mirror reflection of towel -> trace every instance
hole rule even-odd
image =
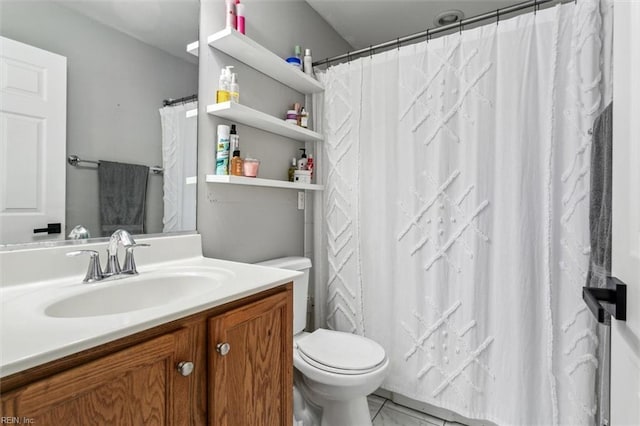
[[[605,287],[607,283],[606,279],[611,273],[612,221],[612,112],[612,104],[609,104],[594,123],[592,131],[590,207],[590,261],[586,285],[590,287]],[[598,400],[596,419],[596,424],[607,424],[610,418],[610,338],[610,327],[597,327],[597,338],[599,343],[597,347],[598,369],[596,375],[596,385]]]
[[[150,167],[145,166],[113,162],[101,160],[98,168],[99,184],[99,194],[101,229],[103,235],[107,236],[117,229],[123,229],[133,234],[144,234],[144,227],[147,181]]]
[[[612,104],[609,104],[594,123],[593,129],[591,161],[590,223],[590,266],[586,285],[592,287],[606,287],[606,277],[611,274],[612,191]]]

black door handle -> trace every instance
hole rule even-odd
[[[59,223],[49,223],[46,228],[39,228],[33,229],[33,233],[35,233],[60,234],[61,232],[61,224]]]
[[[626,321],[626,301],[627,297],[626,284],[614,277],[607,277],[607,285],[605,288],[587,287],[583,287],[583,298],[589,308],[599,323],[610,325],[610,317],[612,316],[616,319],[622,321]]]

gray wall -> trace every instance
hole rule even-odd
[[[161,165],[161,132],[159,111],[163,99],[183,97],[197,92],[198,66],[187,62],[50,1],[13,1],[1,0],[0,5],[0,35],[65,56],[68,60],[67,154],[74,154],[87,159],[101,159],[149,165]],[[99,236],[98,181],[96,170],[67,166],[67,185],[66,216],[68,230],[79,222],[89,227],[93,236]],[[150,175],[148,180],[146,233],[162,232],[163,203],[162,198],[162,176]],[[197,23],[194,22],[194,40],[197,34]]]
[[[214,103],[220,69],[227,65],[234,65],[240,83],[240,103],[277,117],[284,117],[285,112],[296,102],[304,103],[304,96],[228,56],[206,45],[207,36],[225,28],[225,2],[218,0],[203,0],[201,4],[199,82],[199,99],[198,208],[197,227],[202,236],[204,256],[247,262],[254,262],[276,257],[305,254],[304,235],[305,221],[304,212],[297,209],[297,190],[203,183],[206,174],[213,174],[215,162],[216,125],[231,123],[206,114],[206,105]],[[246,34],[260,44],[283,58],[291,56],[295,45],[311,48],[314,58],[322,58],[345,52],[352,48],[303,0],[244,0],[247,15]],[[287,139],[240,124],[238,129],[242,157],[250,156],[261,160],[259,177],[286,180],[291,158],[297,156],[304,143]]]

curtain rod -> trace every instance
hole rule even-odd
[[[194,94],[192,95],[176,99],[171,98],[163,100],[163,106],[171,106],[180,103],[186,103],[195,100],[197,100],[198,94]]]
[[[350,59],[354,56],[358,56],[367,53],[373,54],[376,50],[397,47],[401,45],[420,38],[425,38],[429,39],[433,35],[458,28],[462,31],[465,25],[469,25],[486,20],[495,19],[499,22],[501,15],[505,15],[523,10],[532,7],[537,11],[541,5],[548,3],[566,3],[578,0],[531,0],[489,12],[464,19],[458,22],[434,28],[430,28],[425,31],[409,35],[354,51],[317,61],[312,64],[314,66],[320,66],[346,59]]]

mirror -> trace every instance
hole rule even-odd
[[[47,134],[61,120],[45,119],[26,121],[21,119],[30,114],[11,109],[13,95],[20,109],[31,84],[44,90],[55,87],[54,72],[8,56],[9,48],[3,49],[0,59],[3,73],[1,119],[8,130],[0,143],[6,153],[0,163],[3,182],[0,189],[0,245],[64,239],[76,225],[83,225],[93,237],[108,236],[115,227],[129,227],[134,235],[195,230],[196,200],[197,114],[186,114],[197,108],[198,57],[187,52],[187,45],[198,40],[199,0],[101,0],[89,1],[67,0],[1,0],[0,5],[0,36],[49,52],[66,58],[66,96],[66,123],[57,149]],[[63,210],[59,218],[42,213],[46,203],[58,204]],[[46,186],[55,180],[60,180],[59,188],[66,188],[64,208],[54,185]],[[52,222],[62,222],[60,234],[48,234]],[[19,215],[35,218],[36,223],[24,225]],[[149,166],[150,170],[137,168],[131,165]],[[58,82],[64,88],[64,73]]]

